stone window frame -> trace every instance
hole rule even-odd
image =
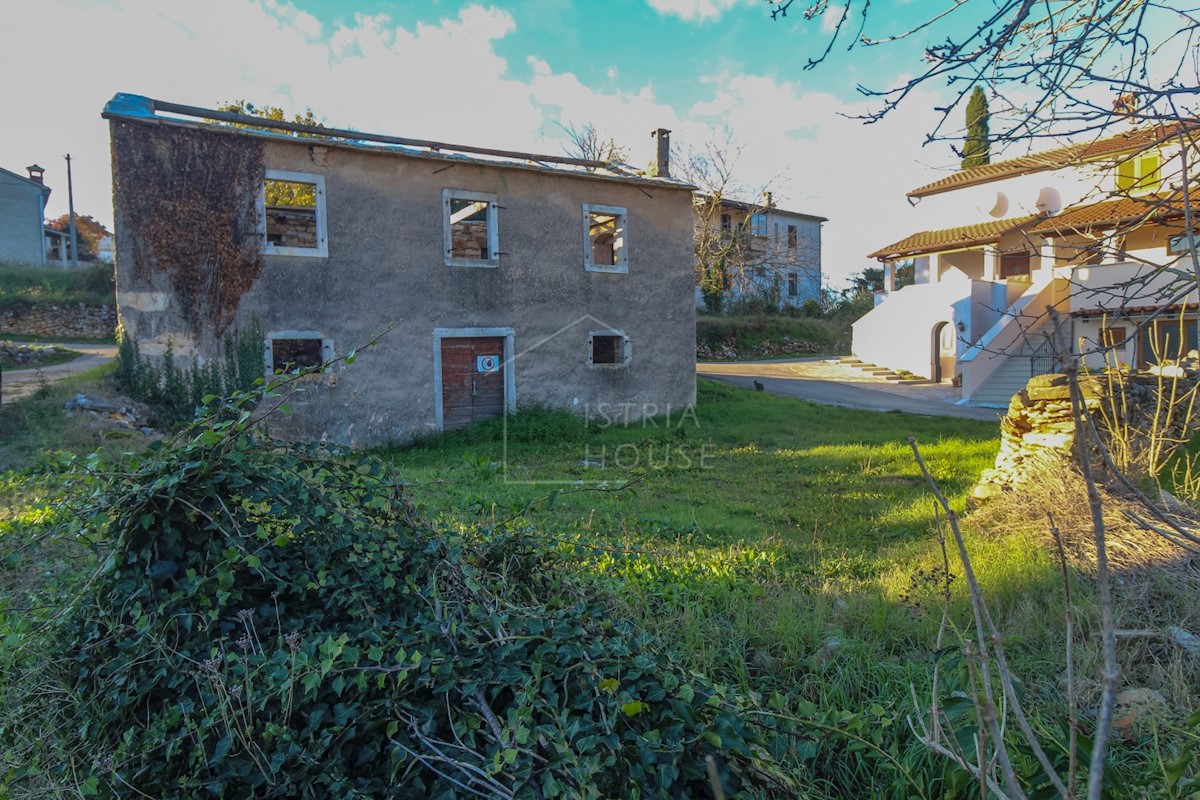
[[[626,367],[630,362],[632,357],[630,339],[624,331],[612,329],[588,331],[588,342],[587,363],[589,367],[601,369],[618,369]],[[614,363],[597,363],[593,361],[594,345],[594,338],[599,337],[620,337],[620,359]]]
[[[325,380],[327,375],[332,375],[332,363],[335,358],[334,341],[330,338],[325,336],[322,332],[311,330],[281,330],[267,333],[264,339],[264,366],[265,376],[269,379],[275,377],[274,352],[273,344],[275,340],[313,339],[321,341],[321,356],[323,368],[300,373],[301,380]]]
[[[582,207],[582,219],[583,223],[582,236],[584,258],[583,263],[585,271],[615,274],[627,274],[629,270],[628,213],[625,207],[600,204],[584,203]],[[609,265],[594,263],[590,230],[592,213],[609,214],[618,217],[617,227],[620,231],[621,245],[616,258],[617,263]]]
[[[500,256],[498,238],[498,199],[497,194],[445,187],[442,191],[443,223],[443,253],[444,265],[453,267],[496,268],[500,266]],[[453,257],[452,252],[452,244],[451,201],[456,199],[487,203],[488,248],[491,258],[475,258]]]
[[[256,203],[258,214],[260,239],[264,255],[279,256],[328,258],[328,239],[324,176],[319,174],[285,170],[266,169],[259,187]],[[315,185],[317,236],[317,247],[294,247],[274,245],[267,240],[267,228],[265,194],[265,183],[269,180],[274,180],[298,183],[306,183]]]

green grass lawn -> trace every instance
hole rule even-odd
[[[930,688],[942,609],[943,565],[934,500],[906,441],[913,435],[939,485],[959,512],[981,470],[992,465],[999,444],[996,423],[824,407],[699,380],[696,412],[624,427],[588,425],[569,415],[535,412],[384,453],[402,471],[418,509],[444,526],[512,526],[557,543],[579,569],[620,597],[625,611],[660,636],[687,666],[727,683],[823,709],[865,714],[877,725],[901,725],[912,709],[912,686],[921,694]],[[978,575],[1007,638],[1010,660],[1049,720],[1061,715],[1063,603],[1059,567],[1030,530],[996,535],[970,528],[965,528]],[[941,771],[906,730],[896,729],[895,748],[929,780]],[[950,553],[952,617],[962,627],[970,621],[961,569]],[[1092,598],[1087,587],[1075,588],[1083,628],[1089,629]],[[941,693],[963,686],[964,675],[946,669]],[[848,774],[840,792],[869,779]],[[840,769],[834,756],[822,769]]]
[[[701,380],[696,412],[627,427],[586,426],[577,417],[537,412],[386,453],[406,477],[418,509],[444,524],[517,524],[579,549],[581,567],[617,588],[633,612],[680,644],[694,666],[727,680],[749,684],[756,675],[782,687],[813,671],[813,660],[836,638],[852,671],[908,673],[913,659],[924,659],[931,649],[938,619],[929,606],[936,588],[915,575],[942,563],[934,529],[933,499],[905,441],[914,435],[938,482],[961,510],[967,490],[996,456],[996,424],[832,408],[740,390]],[[982,569],[994,590],[1016,597],[1055,579],[1054,567],[1031,542],[1018,538],[979,543],[997,570]],[[872,695],[880,687],[844,676],[846,700]]]

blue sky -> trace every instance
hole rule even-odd
[[[311,108],[329,124],[399,135],[551,153],[565,149],[562,125],[591,125],[629,147],[632,163],[649,162],[652,128],[670,127],[678,149],[698,148],[727,128],[742,150],[735,169],[744,195],[771,189],[781,207],[826,217],[823,265],[832,285],[870,265],[864,254],[911,232],[919,224],[903,193],[953,167],[956,159],[945,143],[921,147],[941,98],[921,90],[887,121],[870,127],[846,118],[870,108],[855,86],[886,87],[919,65],[923,39],[886,47],[836,47],[826,64],[807,72],[803,63],[823,49],[837,4],[824,17],[805,22],[800,0],[786,20],[770,21],[766,0],[431,0],[411,3],[371,0],[8,0],[0,17],[10,34],[0,52],[0,105],[10,113],[0,132],[0,166],[22,174],[25,164],[40,163],[52,188],[51,217],[66,212],[64,153],[73,155],[77,211],[112,221],[107,125],[98,116],[106,100],[119,91],[201,106],[242,98],[295,111]],[[928,8],[928,1],[875,0],[868,33],[876,37],[898,32]]]

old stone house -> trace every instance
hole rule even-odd
[[[112,136],[118,305],[123,330],[152,358],[166,352],[202,363],[219,357],[226,332],[262,328],[266,370],[308,368],[291,414],[274,428],[284,435],[365,446],[401,440],[535,405],[593,414],[606,406],[631,419],[684,407],[695,400],[691,185],[669,178],[667,131],[659,134],[660,177],[648,177],[617,165],[296,125],[117,94],[104,110]],[[335,360],[391,328],[374,347],[363,350],[352,365]]]

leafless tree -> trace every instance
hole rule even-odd
[[[738,166],[745,146],[735,141],[731,129],[725,128],[701,145],[672,153],[677,176],[697,187],[693,200],[695,216],[694,240],[696,259],[696,279],[708,308],[713,311],[721,309],[730,298],[751,298],[776,307],[787,289],[788,273],[808,275],[816,273],[819,285],[819,266],[813,254],[820,245],[807,230],[796,230],[794,240],[765,230],[764,215],[772,209],[771,190],[778,179],[774,177],[753,189],[739,177]],[[804,286],[803,294],[818,295],[821,288],[817,286]]]
[[[584,160],[608,163],[625,163],[629,157],[629,149],[618,143],[612,136],[607,137],[597,130],[593,124],[587,122],[578,128],[572,123],[565,124],[559,123],[559,127],[568,135],[569,145],[563,147],[567,156]]]

